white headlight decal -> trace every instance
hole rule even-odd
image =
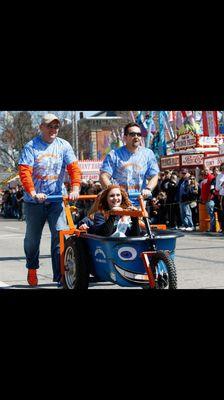
[[[120,267],[116,264],[115,263],[113,264],[117,272],[125,279],[134,283],[148,283],[148,275],[146,274],[137,274],[127,270]]]

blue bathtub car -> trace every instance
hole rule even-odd
[[[88,271],[87,275],[91,274],[95,277],[96,281],[103,282],[112,282],[122,287],[137,287],[150,288],[149,279],[146,268],[141,255],[151,250],[154,243],[156,247],[156,252],[152,252],[152,255],[148,257],[150,265],[153,269],[154,278],[156,282],[155,288],[166,288],[177,289],[177,281],[176,270],[174,262],[176,242],[177,238],[183,236],[183,234],[167,230],[158,230],[155,234],[155,238],[151,240],[148,236],[138,237],[104,237],[86,233],[82,233],[79,238],[70,238],[65,251],[65,266],[67,266],[65,274],[65,279],[69,288],[74,288],[74,274],[78,275],[80,271],[76,271],[80,263],[85,270],[88,264]]]
[[[139,199],[140,210],[135,211],[125,210],[119,211],[119,215],[131,215],[143,218],[145,226],[146,232],[145,236],[135,237],[106,237],[85,233],[75,228],[72,218],[70,209],[67,198],[63,198],[69,229],[60,232],[60,249],[61,271],[63,279],[63,284],[65,288],[77,290],[88,288],[90,274],[94,276],[97,281],[110,281],[122,287],[137,287],[157,289],[177,289],[177,276],[174,262],[176,242],[176,238],[184,236],[183,233],[175,232],[168,230],[160,230],[152,231],[141,193],[133,193],[128,196]],[[49,201],[62,201],[62,196],[61,195],[48,196]],[[91,196],[80,195],[79,199],[93,198],[97,196]]]

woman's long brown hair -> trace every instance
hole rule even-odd
[[[99,193],[95,201],[88,214],[88,217],[92,219],[94,218],[94,214],[98,211],[105,215],[110,209],[108,203],[107,198],[108,194],[111,190],[116,188],[120,190],[122,198],[122,201],[120,206],[124,209],[128,208],[128,207],[132,206],[132,204],[128,197],[128,195],[126,191],[118,185],[113,184],[109,186],[105,189],[105,190]]]

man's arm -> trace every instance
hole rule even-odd
[[[47,196],[46,195],[42,193],[38,193],[37,195],[32,178],[32,175],[33,169],[31,166],[27,165],[19,165],[19,173],[20,179],[25,190],[32,198],[37,200],[38,202],[42,202],[47,199],[46,198]]]
[[[111,183],[110,178],[111,176],[106,172],[102,171],[101,173],[100,171],[100,175],[99,180],[103,189],[106,189]]]
[[[67,170],[71,180],[71,191],[69,195],[69,199],[71,200],[75,200],[79,197],[79,193],[81,181],[81,171],[78,165],[78,162],[76,161],[73,162],[67,165]]]
[[[142,194],[145,199],[146,199],[152,195],[152,192],[156,187],[158,183],[158,173],[157,175],[150,177],[147,179],[147,184],[146,188],[142,190]]]
[[[152,191],[155,189],[158,183],[158,173],[157,175],[150,177],[147,179],[147,184],[146,188]]]

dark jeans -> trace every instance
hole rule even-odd
[[[24,204],[24,208],[26,220],[26,232],[24,242],[24,249],[26,257],[26,267],[29,269],[39,269],[39,253],[41,236],[46,220],[48,222],[51,233],[51,252],[53,275],[54,280],[59,281],[61,276],[60,269],[60,259],[59,236],[59,230],[66,229],[68,228],[64,210],[62,203],[49,203],[35,204],[26,202]]]

